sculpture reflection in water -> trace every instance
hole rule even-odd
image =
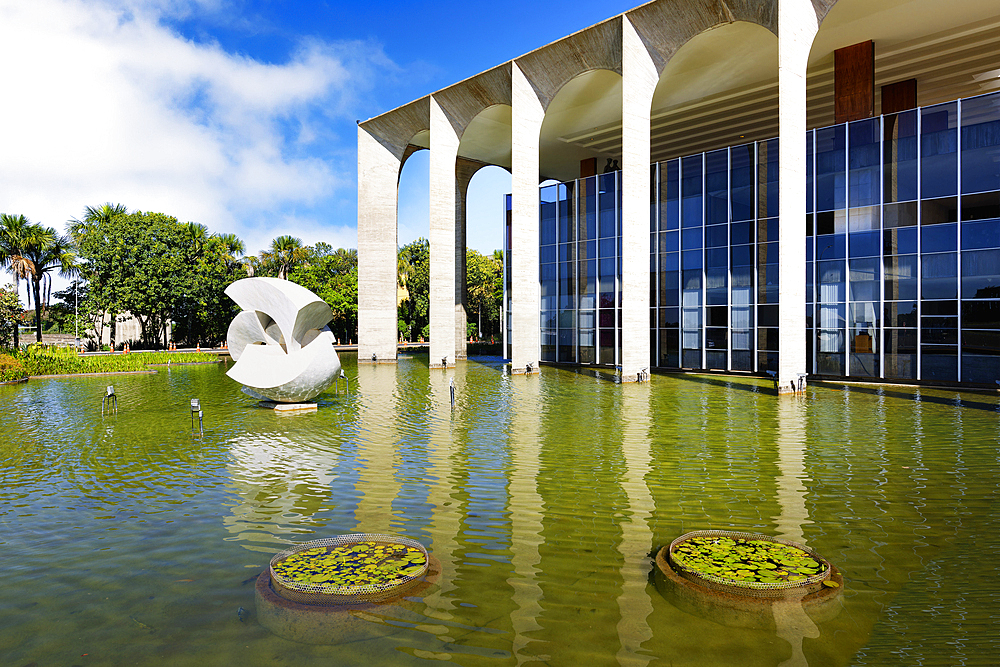
[[[289,281],[274,278],[260,277],[239,280],[227,287],[225,293],[243,309],[230,324],[227,335],[228,350],[235,363],[226,375],[243,385],[243,391],[254,398],[282,403],[296,403],[310,400],[330,386],[337,378],[342,366],[334,346],[335,339],[327,324],[333,317],[328,304],[307,289]]]

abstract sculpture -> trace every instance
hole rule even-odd
[[[225,293],[243,309],[230,324],[227,335],[229,352],[235,363],[226,375],[245,386],[242,391],[255,398],[282,403],[304,402],[318,395],[335,381],[342,367],[334,346],[334,336],[326,325],[332,318],[330,307],[309,290],[289,281],[265,277],[241,279],[226,288]]]

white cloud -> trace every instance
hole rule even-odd
[[[167,27],[163,19],[220,7],[218,0],[156,0],[140,4],[108,0],[0,0],[0,87],[5,97],[0,109],[0,211],[21,214],[58,228],[89,205],[120,201],[133,209],[160,211],[207,224],[212,231],[239,233],[252,253],[279,233],[291,233],[307,240],[357,245],[353,208],[347,206],[351,219],[323,220],[331,202],[354,199],[354,110],[379,74],[397,70],[378,46],[367,43],[304,41],[285,64],[268,64],[227,52],[217,44],[192,43]],[[349,136],[336,136],[340,125],[350,128]]]

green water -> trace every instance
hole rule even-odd
[[[775,398],[764,380],[714,377],[654,377],[651,384],[621,386],[586,373],[547,368],[537,377],[506,377],[495,360],[484,359],[430,372],[423,357],[375,367],[344,358],[351,394],[325,393],[317,413],[286,417],[256,407],[216,365],[164,369],[153,375],[41,380],[0,388],[0,665],[395,665],[447,660],[464,665],[795,665],[995,665],[1000,646],[1000,406],[996,395],[907,388],[812,387],[804,398]],[[442,579],[406,610],[368,616],[387,636],[340,646],[301,645],[275,636],[257,622],[252,579],[275,552],[295,542],[359,531],[397,533],[421,540],[442,564]],[[846,582],[839,615],[819,625],[760,630],[729,628],[674,607],[650,582],[651,552],[686,531],[708,528],[748,530],[802,540],[842,568]],[[205,408],[205,436],[192,435],[188,404],[196,396]],[[120,398],[119,414],[101,417],[101,395],[112,380]],[[457,406],[450,407],[448,381],[457,387]]]

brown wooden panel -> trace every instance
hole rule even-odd
[[[597,174],[597,158],[589,158],[580,161],[580,178],[586,178]]]
[[[835,50],[835,77],[834,86],[835,122],[839,123],[873,117],[875,108],[874,63],[874,41],[868,41]]]
[[[912,79],[881,86],[881,111],[883,115],[896,113],[916,108],[917,104],[917,79]]]

